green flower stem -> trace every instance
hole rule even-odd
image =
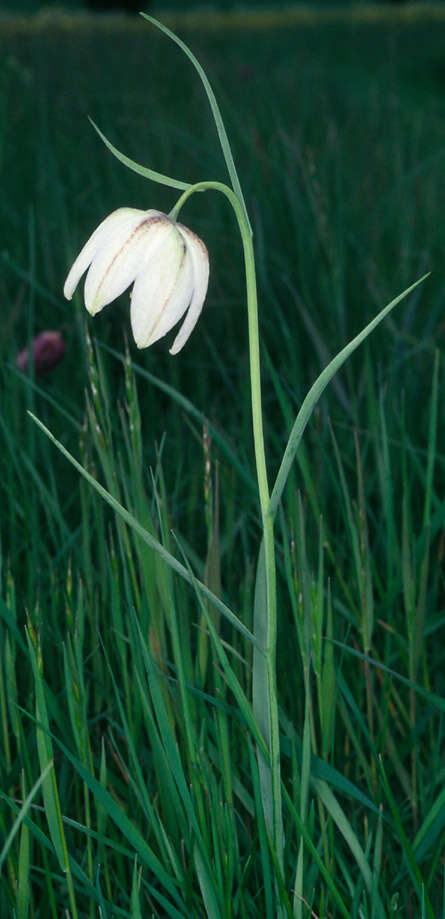
[[[266,462],[262,413],[258,310],[255,262],[251,230],[243,205],[235,192],[223,183],[208,181],[198,183],[186,190],[180,197],[169,215],[171,219],[176,220],[181,209],[190,195],[197,191],[216,190],[224,194],[231,204],[236,216],[243,244],[248,312],[249,354],[253,430],[256,468],[262,521],[266,582],[267,622],[266,635],[263,651],[266,658],[267,674],[270,736],[265,738],[270,754],[273,812],[271,834],[281,871],[283,864],[283,840],[281,794],[279,731],[276,672],[277,613],[276,592],[276,570],[273,516],[270,512],[270,498]]]

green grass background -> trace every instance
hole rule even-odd
[[[55,742],[58,794],[74,873],[73,894],[65,877],[56,798],[48,787],[19,829],[1,873],[0,916],[58,916],[76,901],[79,916],[108,915],[273,916],[274,867],[258,803],[258,777],[232,685],[207,635],[194,592],[173,580],[127,527],[122,526],[32,423],[25,410],[32,409],[101,482],[181,559],[184,551],[200,577],[232,604],[249,629],[259,533],[250,428],[246,323],[240,246],[232,216],[223,201],[208,194],[192,198],[181,218],[207,241],[212,277],[203,317],[182,355],[172,360],[164,342],[141,354],[128,342],[138,384],[109,349],[122,353],[129,330],[127,298],[90,321],[79,298],[68,304],[61,296],[64,277],[79,247],[106,213],[121,205],[170,209],[176,196],[126,171],[104,148],[87,121],[90,115],[119,148],[139,161],[186,181],[226,178],[207,104],[190,64],[173,45],[142,21],[76,19],[64,14],[5,26],[0,37],[1,291],[2,310],[0,415],[1,437],[2,652],[0,677],[2,825],[5,839],[18,806],[53,753],[47,734],[32,723],[46,724],[111,796],[103,798]],[[444,695],[444,459],[440,361],[444,347],[445,129],[444,23],[404,14],[406,18],[245,29],[179,20],[176,25],[206,69],[221,103],[255,232],[263,351],[266,434],[271,470],[276,471],[291,423],[306,391],[322,367],[385,303],[428,270],[431,275],[342,370],[317,408],[285,496],[279,531],[279,678],[284,782],[350,916],[443,915],[443,712],[436,698]],[[26,379],[13,369],[17,350],[44,328],[62,329],[68,346],[64,362],[44,381]],[[317,915],[342,915],[312,853],[305,852],[303,894]],[[221,619],[220,634],[231,649],[232,670],[249,698],[251,648]],[[336,819],[321,785],[309,785],[302,756],[310,734],[312,751],[337,772],[327,776],[316,759],[311,781],[328,781],[345,813]],[[301,832],[288,808],[285,887],[292,903]],[[192,401],[213,427],[209,474],[201,419],[141,373],[153,374]],[[424,697],[353,653],[368,655],[425,689]],[[126,815],[168,873],[164,879],[119,813]],[[345,830],[346,817],[370,867],[371,882]],[[393,809],[378,760],[381,755],[395,802]],[[96,357],[86,346],[85,326],[97,342]],[[27,616],[30,641],[22,644]]]

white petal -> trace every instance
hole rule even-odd
[[[84,297],[87,310],[94,315],[124,292],[133,282],[150,254],[158,250],[162,243],[163,233],[159,234],[160,228],[169,228],[172,224],[165,215],[155,211],[146,211],[128,215],[126,220],[116,232],[101,238],[99,247],[93,259],[85,281]]]
[[[183,225],[177,224],[178,229],[185,240],[193,268],[193,293],[188,311],[180,330],[176,337],[170,350],[171,355],[177,354],[182,348],[188,339],[195,326],[203,307],[208,287],[209,271],[209,260],[207,248],[200,238]]]
[[[66,279],[64,286],[64,296],[70,300],[80,279],[91,263],[98,249],[101,245],[103,240],[108,238],[116,233],[120,232],[120,228],[126,225],[129,215],[143,215],[145,212],[127,208],[120,208],[113,212],[105,218],[92,234],[84,246],[74,262]]]
[[[170,223],[169,231],[165,233],[161,248],[150,254],[136,280],[133,288],[131,302],[131,322],[134,339],[139,349],[147,347],[162,337],[180,320],[187,308],[193,291],[193,268],[184,239],[177,229],[175,223]]]

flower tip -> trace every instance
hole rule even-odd
[[[185,343],[186,342],[184,342],[178,345],[175,341],[172,346],[169,350],[169,354],[173,356],[177,355],[182,349],[182,348]]]
[[[67,278],[64,285],[63,289],[63,293],[65,298],[70,301],[71,300],[73,295],[73,291],[72,287],[68,282],[69,278]]]
[[[75,269],[76,263],[75,261],[67,276],[64,284],[63,291],[64,296],[67,300],[71,301],[79,281],[79,278],[77,274],[73,269]]]
[[[88,313],[94,317],[105,305],[97,294],[93,299],[90,295],[89,297],[87,290],[84,293],[84,301],[85,307]]]

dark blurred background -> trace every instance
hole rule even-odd
[[[156,13],[171,11],[185,12],[200,9],[223,11],[229,11],[240,8],[245,9],[267,9],[279,10],[288,8],[290,4],[284,4],[274,0],[245,0],[241,3],[237,0],[213,0],[210,4],[201,0],[146,0],[145,4],[142,0],[63,0],[4,0],[0,5],[0,11],[6,11],[10,13],[32,13],[41,9],[50,10],[55,8],[86,9],[101,11],[124,11],[130,14],[142,9]],[[357,6],[369,5],[373,0],[340,0],[309,0],[296,0],[296,5],[314,7]],[[405,0],[385,0],[390,5],[401,5]],[[421,4],[428,0],[420,0]]]

